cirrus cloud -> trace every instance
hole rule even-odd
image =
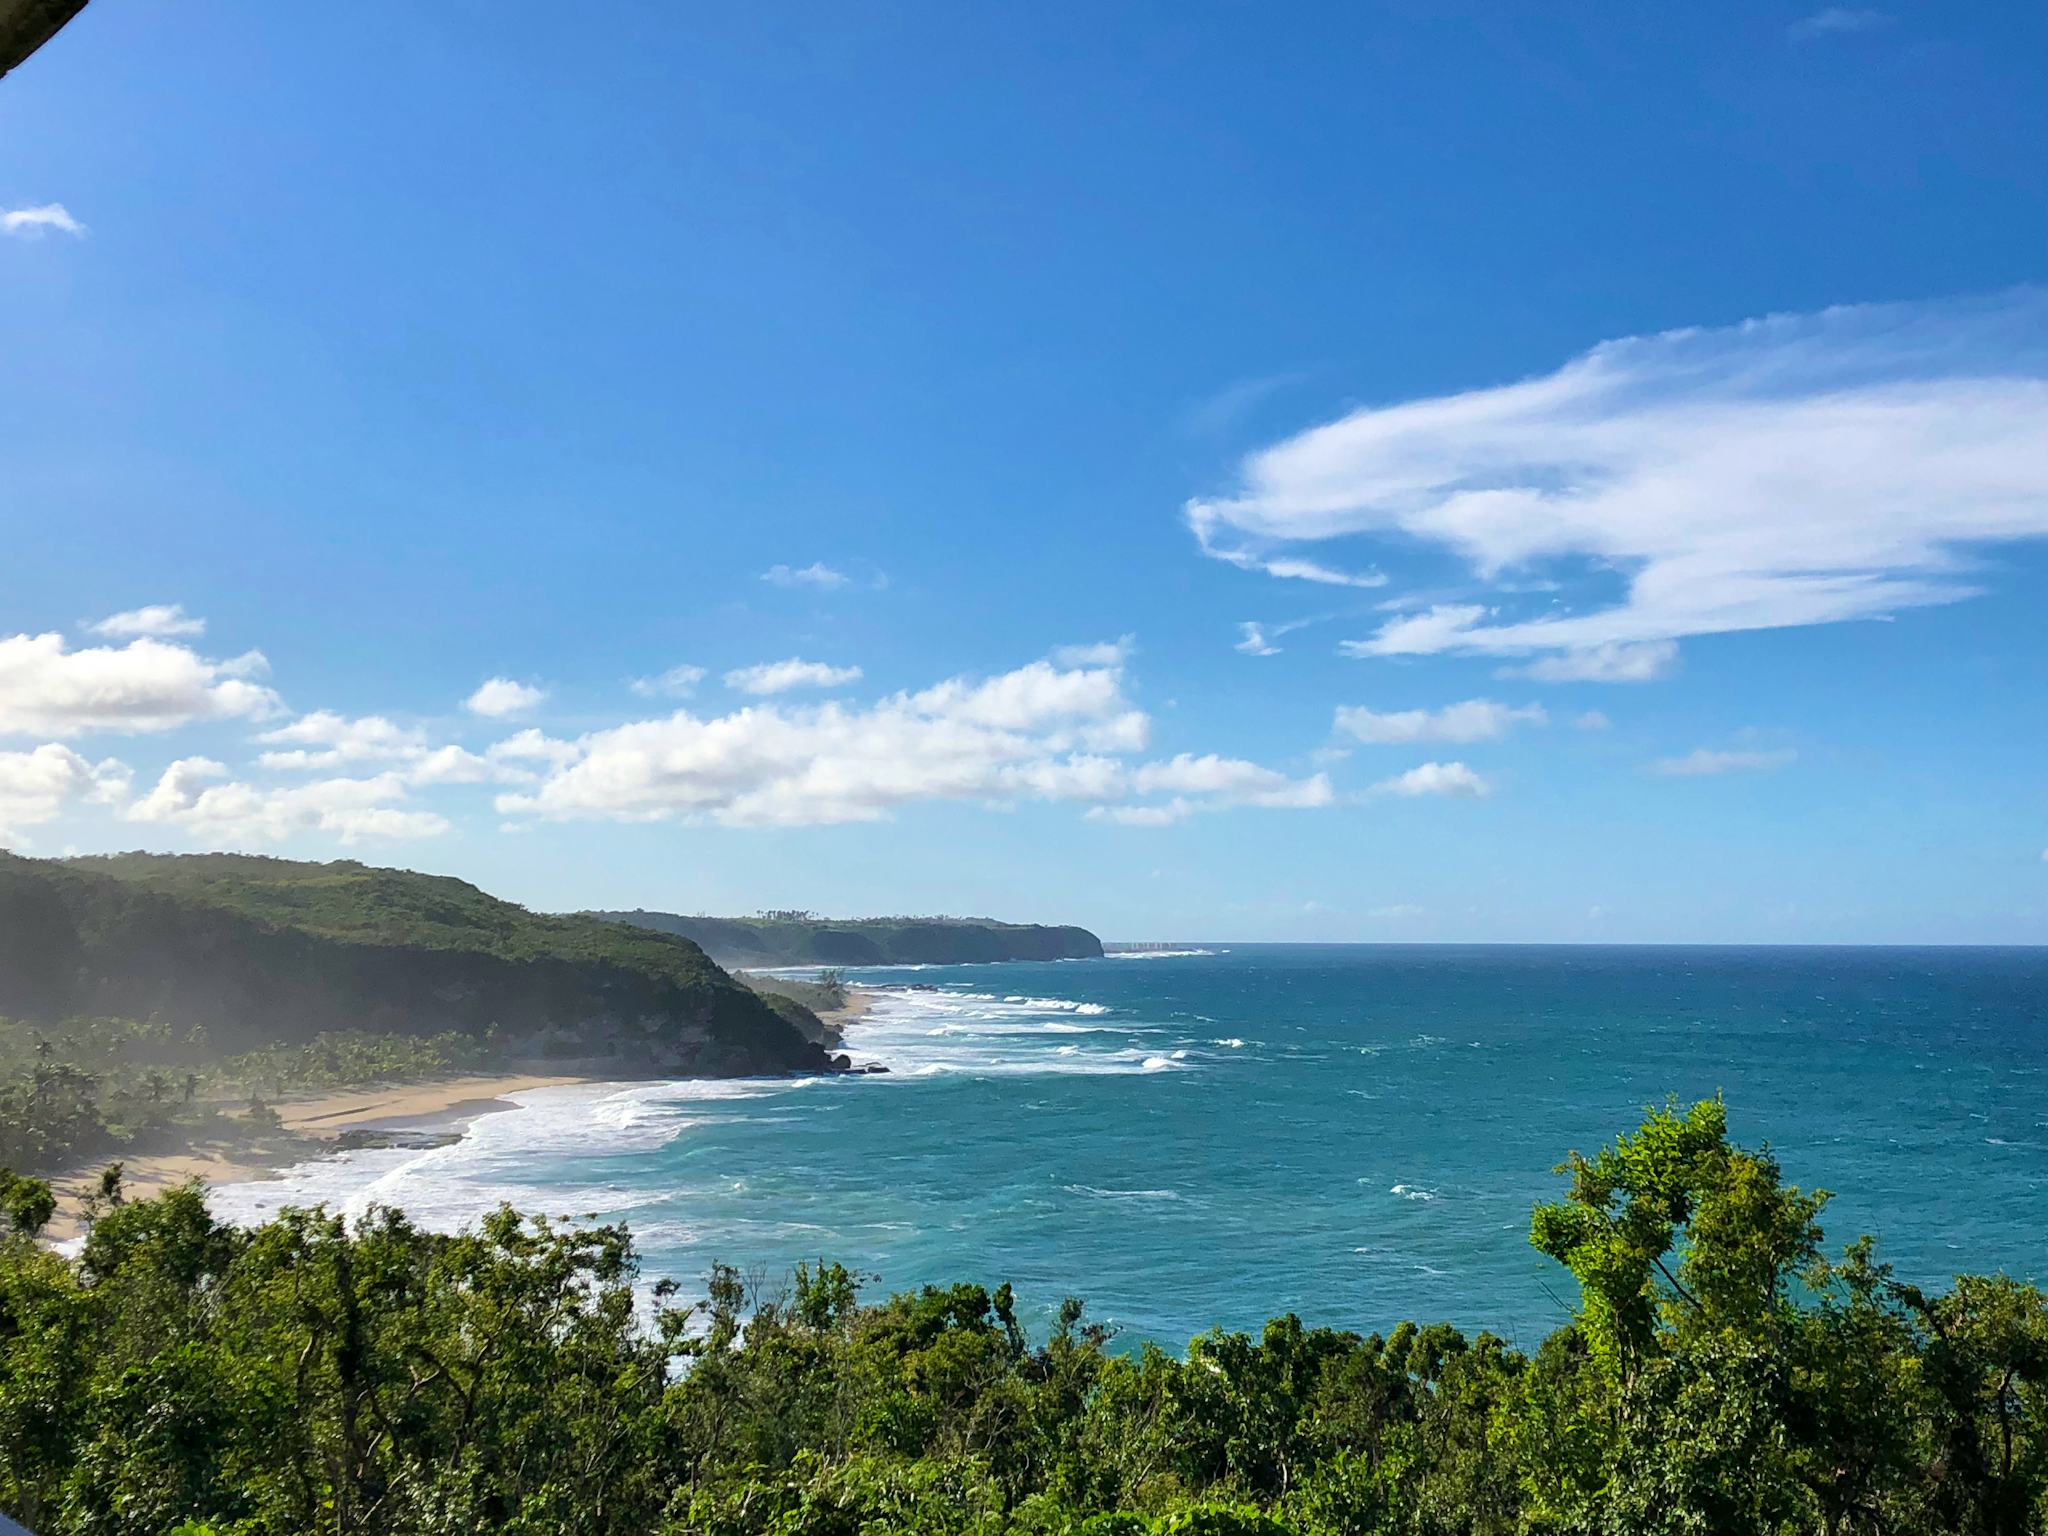
[[[1686,637],[1867,619],[1966,598],[1980,588],[1970,560],[1985,546],[2048,536],[2048,294],[2026,290],[1973,301],[1854,307],[1606,342],[1548,375],[1494,388],[1363,409],[1250,456],[1235,494],[1191,502],[1186,513],[1204,552],[1238,563],[1245,546],[1270,565],[1274,552],[1361,536],[1394,539],[1447,551],[1492,589],[1488,601],[1446,603],[1391,619],[1343,649],[1359,657],[1451,653],[1529,656],[1543,680],[1627,681],[1660,674]],[[1533,612],[1524,607],[1527,573],[1566,582],[1566,600]],[[1602,592],[1617,572],[1626,586],[1619,602]]]

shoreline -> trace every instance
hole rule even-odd
[[[448,1078],[340,1089],[283,1097],[271,1103],[283,1126],[275,1133],[219,1136],[199,1134],[158,1149],[115,1154],[65,1171],[49,1179],[59,1207],[41,1236],[46,1243],[72,1242],[84,1233],[82,1203],[97,1190],[102,1170],[114,1161],[123,1165],[123,1193],[130,1199],[146,1198],[197,1177],[211,1187],[264,1181],[292,1165],[341,1153],[359,1133],[459,1134],[483,1116],[519,1108],[507,1095],[537,1089],[626,1080],[578,1074],[462,1074]],[[844,1006],[819,1015],[830,1031],[833,1051],[843,1050],[843,1031],[869,1014],[883,989],[849,985]]]
[[[75,1167],[49,1179],[59,1207],[42,1235],[45,1242],[67,1242],[83,1234],[82,1202],[98,1188],[102,1169],[114,1162],[122,1164],[124,1192],[129,1199],[146,1198],[197,1177],[212,1186],[263,1180],[291,1164],[339,1152],[344,1132],[458,1132],[484,1115],[519,1107],[504,1095],[535,1089],[598,1081],[582,1075],[466,1074],[448,1078],[345,1089],[282,1098],[272,1104],[283,1125],[276,1134],[220,1137],[202,1135],[162,1149],[110,1155],[87,1166]]]

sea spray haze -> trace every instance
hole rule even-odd
[[[2048,1022],[2048,951],[1219,946],[1214,952],[1027,965],[865,971],[859,978],[891,989],[848,1039],[857,1057],[891,1067],[880,1077],[542,1090],[520,1112],[483,1119],[460,1146],[424,1153],[369,1152],[215,1195],[220,1210],[255,1217],[290,1199],[401,1202],[427,1222],[453,1226],[508,1198],[531,1209],[627,1219],[654,1273],[697,1287],[715,1261],[767,1278],[820,1256],[847,1262],[892,1288],[974,1275],[1010,1278],[1031,1317],[1084,1287],[1093,1313],[1137,1336],[1177,1342],[1214,1324],[1249,1326],[1280,1310],[1372,1328],[1406,1317],[1445,1318],[1533,1342],[1562,1320],[1570,1286],[1527,1243],[1529,1207],[1554,1190],[1547,1171],[1564,1147],[1592,1147],[1648,1104],[1725,1093],[1738,1137],[1772,1142],[1792,1181],[1841,1191],[1827,1218],[1832,1235],[1878,1230],[1903,1278],[1938,1286],[1963,1269],[2037,1275],[2048,1212],[2048,1111],[2040,1033]]]

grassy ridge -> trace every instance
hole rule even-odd
[[[46,1021],[76,1015],[161,1018],[182,1030],[201,1026],[224,1051],[303,1041],[325,1032],[474,1036],[507,1053],[634,1075],[655,1072],[728,1074],[822,1069],[815,1018],[794,1002],[765,1000],[735,982],[688,940],[585,918],[538,915],[456,880],[344,862],[313,864],[242,855],[125,855],[58,863],[0,855],[0,1012]]]

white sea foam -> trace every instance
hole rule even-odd
[[[880,988],[870,1010],[848,1028],[843,1048],[860,1063],[886,1065],[891,1073],[876,1082],[954,1074],[994,1077],[1142,1073],[1192,1067],[1144,1043],[1163,1026],[1137,1021],[1110,1021],[1111,1006],[1086,1000],[974,991],[955,987],[927,988]]]
[[[1437,1200],[1439,1196],[1435,1190],[1403,1183],[1396,1183],[1388,1192],[1404,1200],[1428,1202]]]
[[[1219,1047],[1231,1049],[1244,1049],[1247,1041],[1238,1037],[1227,1037],[1219,1039],[1211,1040],[1211,1044]]]
[[[1067,1192],[1094,1198],[1116,1200],[1143,1200],[1178,1201],[1183,1198],[1178,1191],[1167,1189],[1109,1189],[1077,1183],[1064,1186]]]
[[[1104,958],[1119,960],[1147,960],[1173,958],[1203,957],[1229,953],[1228,949],[1216,950],[1204,948],[1189,948],[1185,949],[1109,951]]]
[[[614,1216],[667,1198],[664,1191],[609,1182],[567,1187],[530,1182],[524,1171],[582,1158],[656,1150],[694,1126],[730,1112],[719,1107],[789,1093],[817,1080],[801,1078],[565,1086],[506,1095],[518,1108],[479,1117],[453,1144],[429,1149],[365,1149],[302,1162],[264,1180],[215,1186],[208,1203],[222,1220],[247,1224],[266,1219],[285,1206],[323,1204],[352,1220],[374,1205],[402,1206],[416,1222],[436,1230],[455,1230],[507,1201],[525,1210],[553,1214]]]

